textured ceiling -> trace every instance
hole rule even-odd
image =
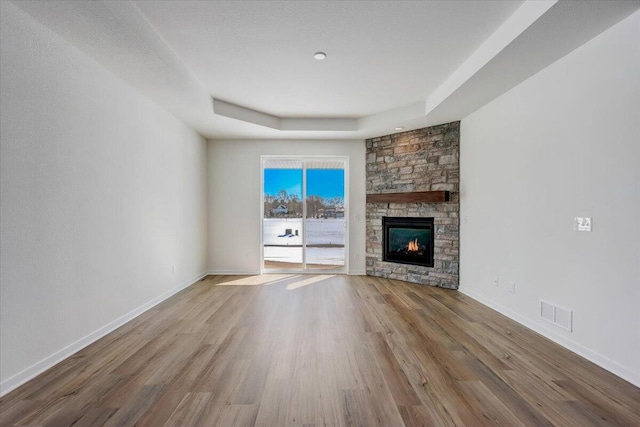
[[[166,42],[179,56],[214,97],[276,116],[299,117],[360,117],[400,107],[425,99],[521,5],[522,1],[436,1],[420,2],[406,1],[384,2],[346,1],[278,2],[178,2],[138,1],[136,5]],[[313,53],[317,51],[325,51],[329,56],[323,61],[314,60]]]
[[[298,1],[116,1],[48,0],[44,1],[15,1],[16,5],[208,138],[317,138],[340,139],[373,137],[395,132],[396,125],[408,130],[461,119],[639,9],[640,1]],[[324,51],[329,55],[323,62],[312,59],[315,51]]]

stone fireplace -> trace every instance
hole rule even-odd
[[[446,124],[366,140],[367,165],[366,252],[367,275],[376,276],[453,289],[458,288],[459,251],[459,121]],[[391,243],[388,226],[389,218],[401,219],[406,222],[392,228],[405,230],[392,232],[398,239]],[[419,225],[413,228],[405,221],[412,218],[420,219],[415,223],[431,222],[429,235]],[[427,237],[433,241],[428,254]],[[412,232],[414,239],[407,239]]]

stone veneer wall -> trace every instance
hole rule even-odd
[[[445,124],[366,140],[367,184],[367,194],[447,190],[452,193],[450,201],[441,203],[368,203],[366,210],[366,270],[368,275],[389,278],[457,290],[459,281],[459,121]],[[407,217],[433,217],[435,230],[434,245],[434,268],[386,262],[382,261],[382,216]]]

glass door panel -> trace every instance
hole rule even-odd
[[[305,224],[305,257],[307,270],[343,270],[345,266],[346,221],[345,216],[345,173],[343,160],[314,159],[306,161],[305,168],[305,201],[306,205]]]
[[[302,270],[304,266],[303,237],[304,233],[303,214],[303,164],[302,160],[282,159],[264,159],[263,164],[263,269],[268,270]]]

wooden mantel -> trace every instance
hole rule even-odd
[[[446,202],[450,201],[450,191],[425,191],[423,192],[386,193],[376,194],[367,194],[366,199],[366,203],[429,203]]]

